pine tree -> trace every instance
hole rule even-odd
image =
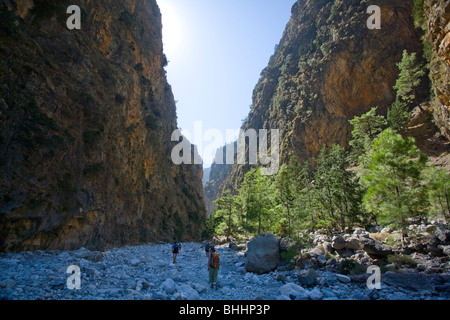
[[[352,135],[353,139],[348,143],[352,147],[351,156],[352,160],[359,163],[364,160],[361,158],[366,154],[376,136],[383,130],[387,127],[387,123],[386,119],[382,116],[376,114],[377,106],[366,113],[360,116],[361,117],[355,116],[352,120],[348,120],[353,127]]]
[[[408,111],[407,104],[399,100],[398,96],[396,100],[388,111],[388,115],[387,116],[389,127],[399,132],[403,131],[407,126],[409,122],[410,118],[409,112]]]
[[[424,179],[422,172],[426,166],[427,158],[415,145],[414,139],[410,138],[403,139],[401,135],[397,134],[393,129],[389,128],[384,131],[374,143],[373,149],[369,161],[364,169],[362,179],[363,183],[367,186],[367,191],[363,198],[364,205],[367,210],[375,214],[381,223],[395,223],[405,230],[408,218],[425,215],[427,203],[426,189],[423,183]]]
[[[315,197],[321,205],[324,214],[320,218],[321,223],[326,227],[343,229],[360,221],[362,194],[355,172],[349,171],[348,169],[350,165],[348,159],[347,154],[343,148],[337,145],[334,145],[330,148],[324,145],[317,159],[317,167],[314,175]]]
[[[448,222],[450,222],[450,176],[445,169],[438,169],[432,166],[427,170],[427,181],[428,199],[430,203],[430,214],[437,217],[441,216]]]
[[[413,105],[418,103],[417,90],[425,73],[423,66],[419,64],[416,58],[416,53],[408,54],[407,50],[404,50],[401,62],[397,64],[400,71],[398,78],[394,87],[397,91],[397,96],[400,100],[404,102],[409,106]]]
[[[229,241],[232,234],[233,226],[233,214],[235,213],[236,201],[236,196],[232,195],[229,189],[224,192],[223,196],[213,202],[217,205],[217,211],[227,218],[225,219],[226,223],[226,227],[225,234],[227,238],[227,241]]]

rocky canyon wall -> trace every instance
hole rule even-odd
[[[282,164],[295,155],[300,161],[312,161],[323,145],[339,144],[344,147],[348,146],[352,129],[348,120],[360,115],[378,106],[378,113],[386,114],[388,106],[395,100],[395,92],[393,88],[399,71],[396,65],[401,59],[403,50],[416,53],[422,58],[421,30],[414,27],[413,10],[413,1],[394,0],[387,1],[325,0],[298,0],[292,8],[292,15],[281,40],[253,92],[253,106],[242,129],[281,129],[280,151]],[[236,190],[249,169],[249,165],[234,165],[218,189],[218,196],[226,189]],[[381,29],[368,29],[367,22],[371,15],[367,10],[370,5],[377,5],[381,10]],[[426,81],[420,91],[421,99],[426,100],[429,95],[429,87]]]
[[[73,249],[83,246],[89,249],[101,249],[114,246],[129,245],[152,241],[199,240],[206,214],[203,198],[202,166],[175,166],[170,159],[171,150],[175,143],[170,141],[172,132],[177,128],[175,103],[171,88],[167,82],[164,67],[167,62],[163,53],[161,15],[155,0],[97,1],[81,0],[76,2],[81,9],[81,30],[70,30],[66,27],[68,0],[1,0],[0,75],[0,187],[0,251],[47,249]]]
[[[429,44],[428,52],[430,63],[430,76],[433,86],[432,90],[436,98],[433,101],[434,118],[443,135],[450,140],[450,1],[438,0],[426,0],[423,5],[423,16],[420,22],[426,33],[424,40],[425,45]]]

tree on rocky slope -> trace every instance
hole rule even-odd
[[[430,166],[426,173],[428,182],[427,185],[428,195],[428,199],[430,203],[430,215],[437,217],[443,217],[447,223],[450,222],[450,176],[445,169],[437,169],[436,167]]]
[[[410,138],[405,139],[400,135],[396,133],[393,129],[389,128],[383,132],[374,143],[373,149],[368,162],[363,170],[362,180],[367,189],[367,191],[363,198],[363,202],[367,211],[374,213],[377,217],[379,222],[387,224],[393,222],[403,229],[405,234],[408,218],[417,217],[422,217],[426,214],[427,200],[427,195],[423,172],[427,163],[427,157],[416,147],[414,139]]]
[[[423,78],[426,74],[424,68],[417,60],[415,51],[410,54],[404,49],[402,59],[397,65],[400,71],[399,75],[395,84],[394,89],[397,90],[397,96],[400,100],[404,102],[409,106],[416,104],[418,104],[418,88],[419,88]]]
[[[360,116],[355,116],[353,119],[349,120],[350,123],[353,127],[352,135],[353,139],[348,143],[352,148],[351,155],[351,159],[359,163],[363,160],[362,157],[366,154],[368,150],[371,146],[374,140],[378,135],[381,132],[386,128],[387,124],[386,119],[382,116],[376,114],[377,106],[366,113]]]

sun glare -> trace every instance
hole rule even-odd
[[[164,51],[169,59],[175,55],[180,48],[182,39],[182,32],[183,30],[181,21],[181,17],[175,5],[169,0],[159,0],[158,5],[160,8],[162,14],[163,34],[163,39]]]

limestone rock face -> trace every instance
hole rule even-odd
[[[171,142],[171,134],[177,128],[175,103],[171,88],[167,82],[164,67],[167,62],[163,53],[161,15],[155,0],[97,1],[82,0],[77,2],[82,11],[81,30],[69,30],[66,26],[68,1],[20,0],[0,0],[1,19],[0,54],[0,186],[0,250],[73,249],[82,246],[92,250],[159,240],[195,240],[199,238],[206,213],[203,201],[202,166],[175,166],[171,160],[171,150],[176,143]]]
[[[434,118],[442,133],[450,140],[450,2],[443,0],[427,0],[424,4],[425,16],[424,27],[426,31],[426,40],[431,42],[430,78],[432,79],[433,88],[437,98],[434,108]]]
[[[293,5],[291,18],[276,49],[253,92],[253,107],[242,129],[280,129],[281,136],[280,149],[281,163],[285,163],[292,156],[296,156],[300,161],[307,160],[312,161],[324,144],[338,144],[347,148],[352,128],[348,120],[360,115],[377,106],[380,113],[386,114],[388,106],[395,100],[395,92],[393,88],[399,71],[396,65],[401,59],[403,51],[422,53],[420,30],[415,28],[412,16],[412,2],[399,0],[366,2],[353,0],[338,1],[326,0],[301,0]],[[234,190],[242,181],[249,167],[235,165],[230,171],[226,180],[219,189],[219,194],[227,189]],[[367,11],[369,5],[378,5],[381,9],[381,30],[367,28],[367,21],[370,16]],[[425,87],[421,94],[421,98],[427,98],[429,89]]]

